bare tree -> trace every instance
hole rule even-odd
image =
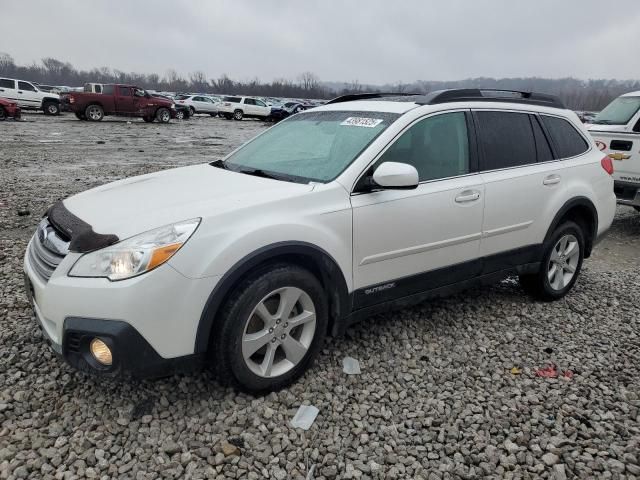
[[[316,90],[319,85],[319,79],[314,73],[310,72],[304,72],[298,76],[298,80],[303,90],[309,91]]]

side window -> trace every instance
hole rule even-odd
[[[95,85],[95,93],[102,93],[102,86],[100,85]]]
[[[483,152],[480,169],[484,171],[528,165],[536,163],[536,149],[533,131],[528,114],[524,113],[493,111],[479,111],[475,113],[478,123],[478,131],[480,148]]]
[[[557,155],[561,158],[567,158],[579,155],[587,151],[589,147],[586,141],[568,121],[562,118],[543,115],[541,117],[550,135],[555,147]]]
[[[469,173],[469,150],[468,135],[465,114],[461,111],[433,116],[420,121],[408,129],[381,157],[377,163],[390,162],[406,163],[414,166],[418,171],[420,181],[424,181],[452,177]]]
[[[553,155],[547,139],[542,128],[539,123],[539,119],[535,115],[531,115],[530,118],[532,123],[536,147],[537,159],[538,162],[544,162],[553,160]]]
[[[35,92],[36,90],[34,86],[27,82],[19,81],[18,82],[18,89],[20,90],[27,91],[31,91]]]
[[[119,96],[131,96],[131,90],[129,87],[125,87],[119,86],[118,88],[118,92]]]
[[[0,88],[2,88],[15,89],[15,82],[14,80],[6,79],[0,79]]]
[[[254,99],[252,99],[246,98],[244,101],[245,104],[250,105],[255,105],[256,103]]]
[[[103,94],[108,95],[113,95],[114,93],[114,86],[112,85],[105,85],[103,89]]]
[[[266,107],[266,104],[263,102],[259,100],[255,100],[255,104],[262,107]]]

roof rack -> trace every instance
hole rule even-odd
[[[495,89],[456,89],[435,91],[425,95],[415,103],[422,104],[438,104],[450,102],[475,101],[503,102],[529,104],[558,108],[564,109],[566,108],[562,102],[557,96],[533,92],[511,90]]]
[[[416,93],[393,93],[389,92],[387,93],[369,93],[349,94],[340,96],[335,98],[328,101],[325,105],[330,104],[359,100],[376,99],[390,97],[418,96],[422,94]]]
[[[567,108],[558,97],[541,93],[511,90],[495,89],[474,89],[453,89],[433,91],[427,94],[407,93],[368,93],[344,95],[330,100],[328,104],[359,100],[378,99],[384,99],[413,102],[419,105],[431,105],[452,102],[475,101],[516,103],[536,105],[563,109]]]

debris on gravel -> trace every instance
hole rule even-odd
[[[209,372],[142,382],[84,375],[64,364],[47,345],[35,323],[23,287],[22,256],[41,214],[56,200],[97,185],[154,170],[216,160],[266,127],[255,121],[232,122],[206,116],[164,125],[106,119],[99,123],[82,122],[68,115],[24,114],[25,121],[0,124],[0,448],[0,479],[123,478],[136,479],[313,479],[578,478],[640,478],[640,277],[640,214],[620,206],[610,235],[596,247],[572,293],[559,302],[541,303],[526,297],[515,279],[364,320],[338,339],[328,339],[316,363],[296,385],[262,397],[254,397],[219,386]],[[307,431],[291,426],[291,420],[300,405],[314,405],[321,413]],[[573,372],[572,379],[535,377],[536,368],[551,364]],[[348,354],[358,359],[363,371],[358,375],[344,375],[342,361]]]

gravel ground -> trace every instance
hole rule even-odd
[[[135,382],[99,379],[76,372],[57,359],[42,340],[23,292],[21,263],[26,244],[43,210],[57,199],[105,182],[160,169],[216,159],[265,127],[259,121],[232,122],[206,117],[164,125],[109,120],[99,124],[81,122],[69,115],[57,118],[26,114],[24,122],[0,122],[0,478],[130,478],[138,480],[161,478],[325,479],[342,478],[640,478],[640,279],[640,214],[620,207],[611,233],[586,264],[578,284],[566,300],[547,305],[526,298],[514,280],[390,314],[373,317],[349,330],[345,337],[329,341],[312,370],[295,386],[258,399],[219,387],[207,372],[152,381]],[[288,424],[301,404],[314,404],[321,411],[309,432],[293,428]],[[575,372],[571,379],[535,377],[533,370],[552,363]],[[359,358],[362,374],[347,377],[341,370],[344,356]]]

